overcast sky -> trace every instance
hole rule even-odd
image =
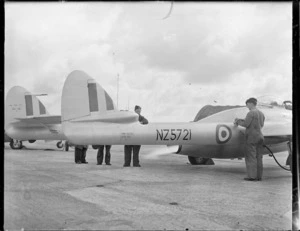
[[[140,105],[144,116],[151,122],[165,121],[176,122],[192,121],[199,110],[206,105],[244,105],[246,98],[267,95],[274,95],[287,100],[292,100],[292,2],[267,3],[223,2],[214,3],[202,2],[175,2],[172,6],[171,2],[140,2],[132,3],[110,2],[68,3],[64,2],[46,3],[21,3],[5,2],[5,95],[12,86],[19,85],[34,93],[48,93],[48,96],[40,98],[51,114],[61,114],[61,95],[64,82],[68,74],[74,70],[83,70],[98,81],[117,103],[117,78],[119,74],[119,94],[118,101],[119,109],[133,109],[135,105]]]

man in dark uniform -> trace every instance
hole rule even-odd
[[[124,156],[125,162],[123,166],[125,167],[129,167],[131,162],[131,153],[133,153],[133,166],[136,167],[141,167],[141,165],[139,163],[139,153],[141,146],[142,145],[125,145],[124,147],[124,151],[125,155]],[[148,124],[148,120],[140,114],[141,112],[141,107],[139,106],[135,106],[135,111],[139,116],[139,118],[138,119],[141,124]]]
[[[104,145],[99,145],[98,151],[97,154],[97,165],[102,165],[104,152]],[[106,165],[111,165],[110,161],[111,157],[110,151],[111,147],[111,145],[105,145],[106,152],[105,157],[105,161]]]
[[[86,160],[86,154],[88,147],[88,145],[83,145],[82,148],[81,163],[88,164],[88,162]]]
[[[75,152],[74,150],[75,158],[75,163],[77,164],[81,164],[81,158],[80,160],[81,155],[81,151],[78,146],[79,145],[75,145]]]
[[[85,163],[83,164],[88,164],[88,162],[86,160],[86,152],[88,148],[88,146],[86,145],[75,145],[75,163],[78,164]]]
[[[245,135],[246,140],[245,149],[245,158],[247,173],[247,178],[244,178],[244,180],[251,181],[261,181],[263,172],[263,163],[262,159],[263,157],[261,153],[262,146],[264,142],[264,137],[261,130],[264,125],[265,117],[261,111],[256,108],[257,102],[256,98],[250,98],[246,101],[246,105],[250,111],[248,113],[245,119],[235,119],[235,124],[242,126],[246,128]]]

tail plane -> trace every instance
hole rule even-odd
[[[84,72],[79,70],[75,70],[69,74],[64,84],[62,95],[61,109],[62,115],[62,122],[75,121],[94,121],[116,123],[128,123],[137,121],[137,116],[135,113],[119,111],[114,103],[112,99],[109,95],[94,79]]]
[[[65,138],[61,131],[61,116],[50,115],[43,103],[34,95],[24,88],[19,86],[13,86],[7,94],[5,105],[5,131],[9,137],[15,140],[24,141],[28,140],[32,142],[36,140],[64,140]],[[18,147],[22,149],[22,144]],[[17,147],[11,147],[15,149]]]
[[[6,100],[5,111],[5,124],[9,123],[14,122],[19,119],[23,119],[35,117],[45,116],[49,116],[49,114],[44,105],[36,96],[31,94],[29,91],[22,87],[18,86],[15,86],[11,88],[7,94]]]

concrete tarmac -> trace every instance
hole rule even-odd
[[[28,145],[24,150],[13,150],[5,143],[5,160],[4,229],[9,230],[59,230],[63,229],[82,230],[219,230],[247,229],[256,230],[287,230],[292,228],[292,174],[278,167],[273,158],[264,155],[264,176],[262,182],[249,182],[242,180],[245,176],[245,165],[244,160],[224,160],[214,159],[216,165],[206,166],[193,166],[189,164],[186,156],[168,154],[165,146],[142,146],[140,153],[140,160],[141,168],[133,167],[123,167],[124,159],[123,146],[112,146],[111,153],[111,166],[101,165],[96,165],[96,159],[97,151],[90,147],[87,152],[87,158],[88,164],[74,164],[74,148],[67,152],[48,148],[44,150],[40,146]],[[280,163],[285,164],[287,153],[276,154]]]

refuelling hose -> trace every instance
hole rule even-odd
[[[272,156],[277,164],[283,169],[287,171],[291,171],[290,167],[289,169],[284,167],[279,163],[274,155],[274,154],[270,149],[268,146],[264,145],[262,146],[264,147],[270,152],[269,156]]]

